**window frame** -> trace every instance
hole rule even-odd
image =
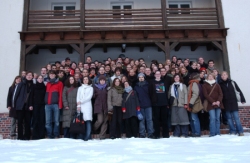
[[[175,1],[177,2],[173,1],[169,1],[167,5],[169,6],[166,8],[170,8],[169,4],[170,5],[175,5],[179,6],[175,9],[180,9],[180,11],[177,13],[169,13],[172,14],[191,14],[191,12],[189,11],[185,12],[181,12],[181,10],[181,8],[182,10],[181,5],[189,5],[190,10],[192,7],[192,1]]]
[[[72,2],[73,3],[70,2],[68,3],[52,3],[51,6],[52,10],[51,8],[52,11],[57,11],[53,8],[58,7],[63,7],[63,11],[67,11],[66,8],[66,7],[70,7],[74,6],[76,11],[76,3]],[[75,13],[64,15],[66,14],[60,13],[54,13],[54,16],[75,16]],[[70,11],[69,9],[68,11]]]

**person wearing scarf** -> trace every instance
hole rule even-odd
[[[129,82],[125,82],[124,85],[125,87],[125,91],[123,95],[122,109],[123,113],[123,119],[125,120],[126,136],[127,138],[136,137],[137,137],[138,133],[138,125],[137,120],[138,122],[137,115],[139,111],[140,113],[140,108],[139,101],[137,95],[137,94],[130,85]]]
[[[99,81],[97,85],[96,83],[94,86],[94,94],[93,98],[95,98],[94,109],[94,114],[97,114],[97,120],[94,125],[94,131],[96,131],[100,128],[99,138],[101,139],[105,139],[106,137],[107,126],[108,116],[107,98],[107,90],[106,77],[103,75],[102,75],[98,77]]]
[[[174,83],[171,86],[170,92],[169,94],[173,100],[172,105],[171,124],[176,127],[175,128],[173,135],[175,137],[188,137],[188,130],[189,120],[187,110],[186,110],[188,102],[187,88],[185,84],[183,84],[183,82],[180,76],[181,75],[176,74],[173,78]]]
[[[215,71],[214,62],[213,60],[209,60],[208,62],[208,66],[206,70],[208,74],[210,73],[214,73],[213,72],[214,69]]]
[[[194,73],[190,75],[190,78],[188,90],[188,105],[187,110],[190,112],[191,116],[191,124],[192,136],[195,137],[199,137],[201,136],[200,123],[198,116],[198,112],[203,109],[201,97],[202,97],[202,88],[199,82],[200,81],[200,77],[199,73]]]

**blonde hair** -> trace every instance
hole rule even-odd
[[[224,73],[227,75],[228,75],[228,72],[227,71],[223,71],[222,70],[221,75]]]
[[[213,73],[209,73],[208,75],[207,73],[207,80],[209,76],[212,76],[215,80],[215,75]]]

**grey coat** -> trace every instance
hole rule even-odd
[[[108,108],[109,111],[112,111],[114,106],[122,106],[122,99],[123,101],[122,95],[124,94],[118,94],[118,92],[115,88],[111,88],[108,92],[108,96],[107,100]]]
[[[74,115],[77,109],[77,105],[76,100],[78,88],[75,88],[71,89],[73,88],[64,87],[63,92],[63,118],[62,116],[63,125],[62,123],[63,128],[70,127],[70,123],[71,123],[74,117]],[[69,107],[69,109],[65,109],[65,107]]]
[[[128,98],[127,97],[129,94],[130,93],[124,92],[123,96],[122,107],[123,110],[126,110],[124,114],[123,112],[123,119],[127,119],[133,117],[133,116],[137,116],[137,113],[136,113],[138,109],[140,109],[139,101],[137,95],[136,91],[132,90],[133,91]],[[126,102],[126,97],[127,99],[127,100]]]

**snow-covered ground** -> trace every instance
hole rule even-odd
[[[101,163],[106,162],[110,163],[123,162],[127,163],[132,162],[138,163],[151,162],[159,163],[162,162],[185,163],[189,162],[194,163],[199,163],[203,162],[210,163],[227,163],[231,162],[248,163],[250,162],[250,134],[246,133],[244,137],[225,135],[208,138],[210,137],[192,138],[180,138],[160,139],[155,140],[149,139],[132,138],[130,139],[118,139],[112,140],[108,139],[104,140],[92,140],[85,142],[81,140],[63,139],[59,139],[49,140],[49,139],[34,141],[0,140],[0,163],[24,162],[25,163],[44,163],[48,162],[55,163],[81,163],[79,162],[88,163]]]

